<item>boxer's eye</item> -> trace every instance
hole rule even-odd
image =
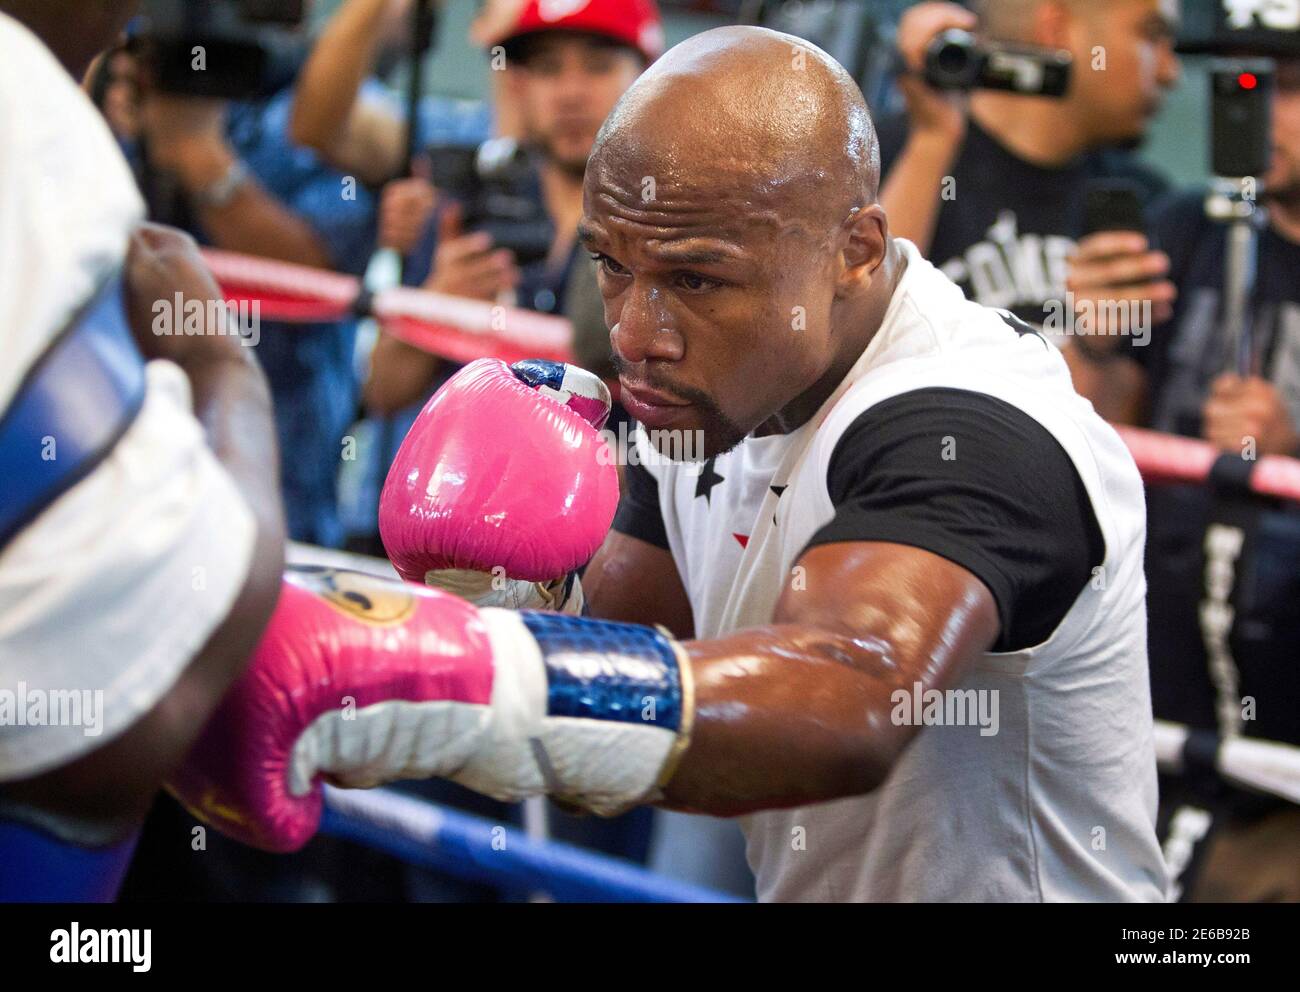
[[[626,274],[627,270],[612,258],[602,253],[596,252],[591,254],[592,259],[609,274],[614,275],[619,275]]]
[[[722,284],[718,280],[693,272],[682,272],[677,279],[678,284],[689,291],[698,292],[714,288]]]

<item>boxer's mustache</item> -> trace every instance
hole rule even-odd
[[[714,405],[712,397],[703,391],[673,383],[658,376],[634,374],[635,365],[614,354],[613,363],[618,376],[645,388],[685,402],[710,407]]]

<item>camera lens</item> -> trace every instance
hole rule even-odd
[[[949,76],[961,76],[965,73],[969,60],[969,48],[961,43],[949,42],[940,46],[935,55],[935,67],[943,74]]]

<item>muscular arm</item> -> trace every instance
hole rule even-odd
[[[345,3],[321,35],[298,79],[290,131],[295,142],[312,148],[337,168],[356,173],[365,181],[379,185],[401,171],[405,127],[400,119],[357,101],[359,91],[375,58],[388,0],[353,0]]]
[[[772,625],[747,630],[723,639],[687,643],[697,695],[692,744],[667,789],[664,805],[686,811],[726,815],[826,801],[867,792],[881,784],[918,729],[890,722],[891,692],[920,682],[925,689],[951,687],[969,662],[990,648],[999,634],[999,619],[992,595],[974,575],[938,556],[915,548],[876,542],[857,542],[817,546],[801,558],[802,582],[789,584],[779,601]]]
[[[1085,487],[1064,449],[1043,426],[1004,401],[957,389],[922,389],[879,403],[861,415],[841,434],[828,463],[827,487],[836,515],[813,534],[773,609],[771,624],[685,644],[695,687],[695,718],[691,744],[666,789],[665,806],[720,815],[814,803],[869,792],[884,780],[917,730],[891,723],[893,691],[952,687],[968,664],[988,651],[1020,651],[1049,639],[1104,558],[1104,544]],[[651,553],[643,552],[598,572],[615,589],[601,589],[595,603],[603,610],[622,609],[618,618],[663,623],[666,582],[649,583]],[[657,484],[645,470],[631,467],[614,527],[643,537],[640,543],[667,560],[666,537]],[[943,459],[938,439],[950,436],[962,455]]]
[[[719,639],[686,642],[695,685],[696,713],[692,744],[669,785],[663,806],[726,817],[760,809],[808,804],[866,792],[880,784],[917,729],[890,723],[891,693],[919,681],[926,688],[945,688],[958,679],[963,665],[988,650],[997,638],[1000,624],[992,595],[975,576],[943,558],[916,548],[877,542],[847,542],[815,546],[800,559],[801,581],[787,585],[771,624]],[[665,626],[679,639],[692,636],[691,608],[670,552],[645,541],[614,530],[587,569],[582,582],[593,617]]]

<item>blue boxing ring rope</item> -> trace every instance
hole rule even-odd
[[[377,849],[413,864],[465,880],[506,888],[540,892],[563,902],[729,903],[744,902],[734,896],[667,878],[632,864],[555,841],[540,842],[515,829],[386,789],[345,790],[327,786],[321,833]]]

